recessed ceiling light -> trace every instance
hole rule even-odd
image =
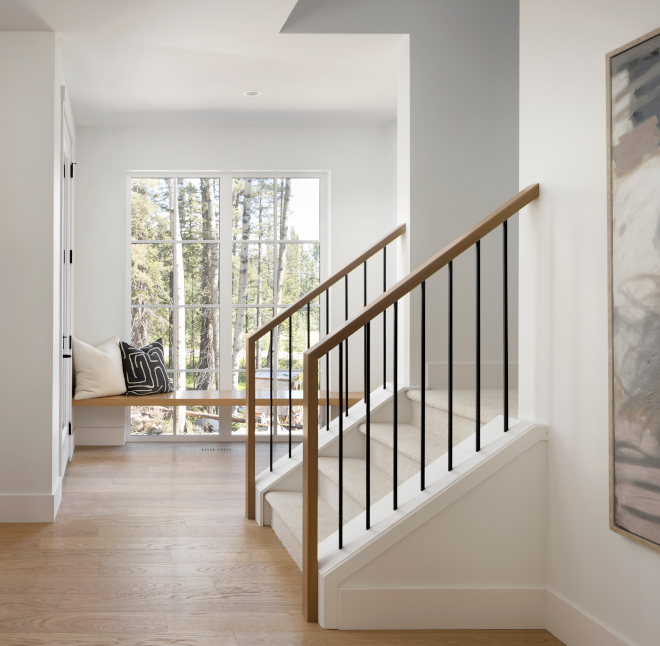
[[[253,90],[255,91],[248,91],[244,93],[245,96],[252,97],[260,96],[263,93],[260,91]]]

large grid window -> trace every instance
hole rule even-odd
[[[220,254],[219,243],[219,178],[170,177],[166,178],[133,178],[131,184],[131,335],[133,344],[140,347],[162,337],[168,373],[176,389],[217,390],[219,363]],[[132,432],[138,434],[191,434],[218,431],[218,408],[207,407],[154,410],[135,406],[132,413]]]
[[[167,368],[175,389],[245,390],[245,337],[319,283],[321,266],[320,221],[320,178],[275,176],[271,177],[131,177],[131,342],[140,347],[162,337]],[[218,433],[221,412],[216,408],[163,408],[133,407],[131,426],[133,435]],[[318,300],[311,304],[309,332],[306,311],[302,311],[273,335],[273,353],[279,389],[289,388],[289,335],[292,347],[292,380],[295,388],[301,387],[302,355],[309,342],[315,344],[319,340],[320,304]],[[264,337],[257,350],[257,389],[267,389],[270,369],[269,338]],[[232,410],[232,431],[241,432],[245,424],[243,407]],[[278,425],[288,422],[278,413]]]

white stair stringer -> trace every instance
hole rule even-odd
[[[426,491],[420,491],[418,474],[398,487],[398,509],[393,511],[392,491],[371,507],[371,530],[365,530],[365,516],[364,511],[343,527],[344,546],[342,550],[337,549],[337,536],[335,532],[319,543],[319,624],[324,628],[357,628],[366,626],[340,620],[340,592],[350,592],[351,586],[341,586],[349,578],[472,491],[539,442],[547,439],[547,426],[515,421],[507,433],[502,431],[503,420],[500,416],[481,428],[482,450],[476,453],[472,438],[467,438],[453,449],[453,470],[448,472],[446,452],[426,468]],[[533,599],[534,595],[522,589],[519,597]],[[528,618],[523,618],[519,627],[527,627]],[[479,625],[479,618],[475,617],[473,628]],[[391,629],[395,624],[378,626]],[[388,590],[395,598],[398,591]],[[439,626],[431,623],[421,627]],[[496,625],[482,625],[493,629]],[[451,554],[442,556],[451,560]],[[501,590],[493,590],[496,596]]]

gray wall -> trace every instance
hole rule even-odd
[[[400,201],[399,220],[409,222],[410,269],[415,268],[518,191],[518,0],[299,0],[282,33],[391,33],[410,34],[410,76],[409,89],[404,74],[399,75],[399,104],[409,101],[410,121],[400,108],[399,130],[409,129],[410,213]],[[493,364],[495,379],[499,382],[502,362],[501,235],[498,231],[482,243],[483,362]],[[454,264],[455,322],[454,361],[466,364],[458,373],[467,375],[458,385],[471,386],[474,356],[474,253],[468,253]],[[447,362],[446,269],[427,284],[428,358],[429,362]],[[510,360],[517,363],[517,217],[510,226]],[[419,380],[418,307],[416,295],[411,301],[411,383]],[[406,160],[406,137],[399,133],[399,161]],[[399,190],[406,190],[406,178],[399,177]]]

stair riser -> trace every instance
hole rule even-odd
[[[271,508],[271,527],[287,550],[298,567],[302,572],[302,546],[298,540],[276,512]]]
[[[372,464],[381,469],[393,477],[393,452],[390,447],[382,443],[372,439],[371,444],[371,456]],[[399,453],[397,464],[397,479],[399,484],[401,484],[417,473],[419,473],[419,463]]]
[[[339,497],[338,484],[323,473],[319,471],[318,489],[319,487],[319,497],[326,501],[330,506],[338,512],[339,506]],[[346,488],[344,488],[343,503],[343,520],[344,524],[356,517],[365,510],[364,505],[350,495]]]
[[[448,421],[449,417],[447,412],[443,410],[426,406],[426,426],[427,438],[431,435],[442,438],[447,438],[448,430]],[[476,432],[476,422],[472,419],[467,418],[454,414],[453,419],[453,445],[455,446]],[[421,429],[421,404],[418,402],[411,401],[411,423]],[[433,458],[435,459],[440,456],[437,455]]]

